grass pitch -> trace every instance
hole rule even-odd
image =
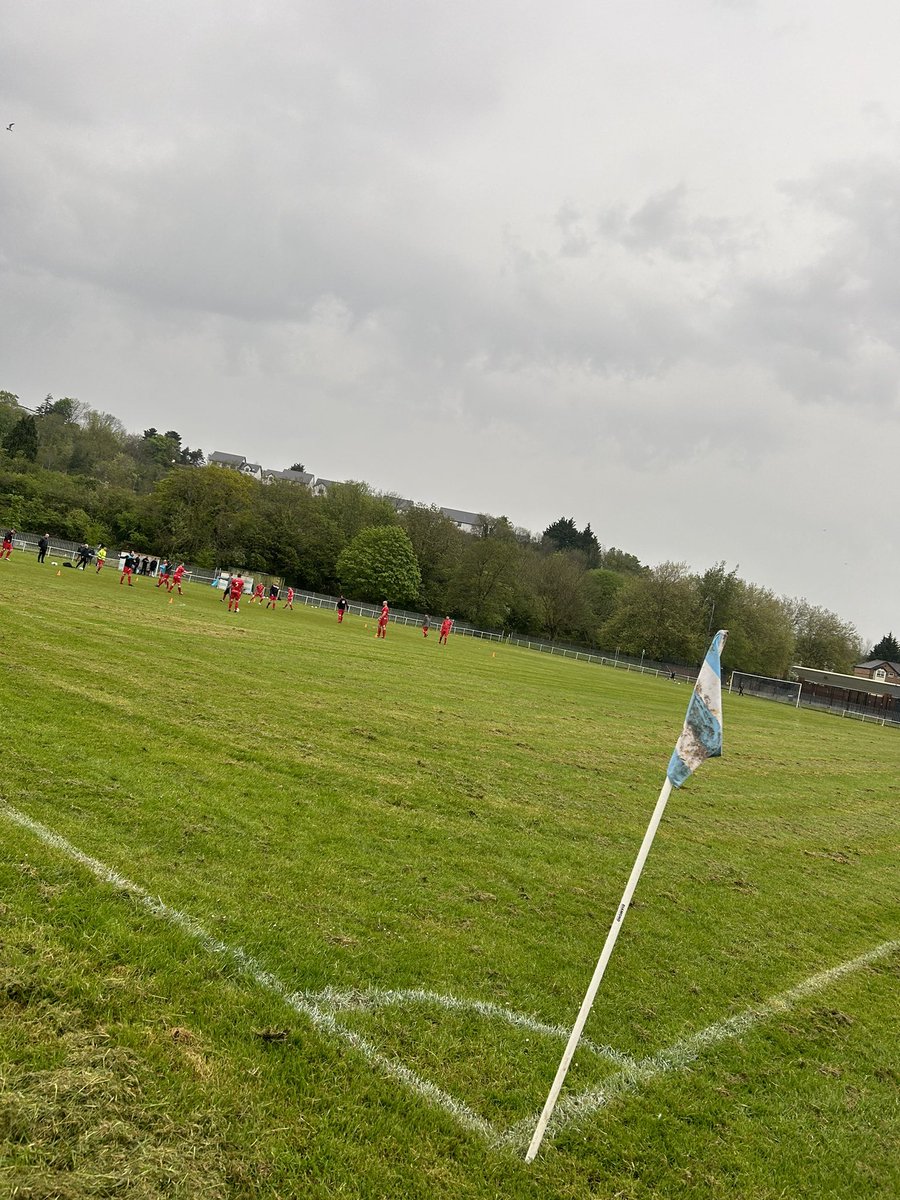
[[[448,647],[395,625],[380,643],[370,621],[307,609],[227,613],[216,591],[191,585],[172,601],[145,579],[121,588],[116,574],[57,570],[19,555],[0,565],[0,698],[4,749],[0,793],[0,1063],[0,1183],[15,1197],[710,1197],[896,1197],[900,1192],[897,1030],[900,958],[896,948],[792,996],[793,987],[900,937],[897,732],[735,696],[726,697],[725,758],[706,765],[671,801],[562,1096],[561,1116],[531,1167],[521,1157],[625,883],[683,719],[687,687],[452,636]]]

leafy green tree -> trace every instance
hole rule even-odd
[[[84,410],[79,401],[66,397],[54,401],[50,394],[37,409],[38,452],[36,461],[46,470],[71,471],[74,446],[79,428],[77,423]]]
[[[306,488],[284,481],[276,481],[270,485],[254,489],[246,566],[282,576],[291,582],[313,590],[332,589],[335,583],[335,563],[344,543],[341,533],[325,513],[317,499]]]
[[[512,527],[506,518],[486,518],[482,522],[479,533],[465,537],[461,554],[449,588],[450,608],[475,623],[495,627],[504,625],[519,589],[521,552]]]
[[[102,476],[104,464],[114,461],[122,454],[126,441],[126,431],[121,422],[111,414],[98,412],[88,408],[82,414],[74,434],[73,446],[69,464],[69,470]]]
[[[890,631],[873,648],[871,652],[870,658],[896,663],[900,662],[900,644]]]
[[[437,507],[414,506],[401,513],[401,527],[408,533],[421,573],[421,587],[419,601],[425,611],[435,613],[447,609],[450,582],[461,554],[464,536],[453,521],[446,517]]]
[[[577,549],[581,549],[581,536],[578,531],[575,522],[572,518],[561,517],[546,528],[543,532],[542,538],[554,550],[559,551]]]
[[[8,391],[0,391],[0,447],[4,444],[6,436],[22,414],[20,409],[18,396]]]
[[[645,575],[629,577],[615,612],[602,628],[600,636],[607,648],[617,646],[627,653],[639,655],[643,650],[649,658],[659,660],[697,661],[703,652],[705,638],[697,632],[702,626],[702,616],[695,586],[685,564],[668,562],[661,564]]]
[[[600,568],[595,568],[586,572],[584,583],[584,594],[589,613],[589,623],[588,627],[593,643],[598,629],[612,617],[617,605],[619,595],[626,581],[626,576],[614,571]]]
[[[736,574],[737,568],[733,568],[731,572],[726,572],[725,563],[721,560],[696,579],[696,583],[703,625],[699,632],[708,640],[717,628],[731,628],[734,606],[742,585]]]
[[[395,526],[382,525],[362,529],[344,549],[337,560],[336,569],[343,588],[356,598],[373,602],[386,599],[391,603],[403,605],[416,602],[421,586],[421,575],[411,541],[405,530]]]
[[[726,622],[714,621],[715,627],[726,627],[730,630],[726,652],[730,668],[764,676],[785,677],[794,659],[794,634],[790,612],[786,604],[768,589],[738,581],[739,587],[730,601],[729,615]]]
[[[21,456],[25,460],[32,462],[36,460],[38,452],[38,438],[35,417],[24,413],[11,428],[4,439],[3,448],[11,457]]]
[[[862,645],[854,625],[843,621],[835,614],[821,607],[812,605],[804,598],[787,602],[795,637],[795,659],[801,665],[843,673],[849,673],[862,654]]]
[[[600,564],[601,549],[598,541],[595,535],[591,529],[590,522],[580,534],[580,548],[585,556],[586,566],[590,568],[596,567]]]
[[[325,514],[341,532],[348,543],[364,528],[398,524],[398,515],[394,505],[389,499],[377,494],[365,482],[350,481],[342,483],[336,483],[329,487],[327,494],[319,500]]]
[[[642,565],[637,557],[614,547],[609,547],[601,553],[601,566],[605,569],[619,572],[625,574],[634,574],[646,572],[647,568]]]
[[[585,569],[579,555],[573,552],[557,552],[550,555],[530,555],[528,574],[540,621],[541,631],[552,640],[564,635],[573,635],[585,628],[589,612],[584,590]]]
[[[175,554],[199,566],[235,565],[244,563],[255,495],[263,485],[239,472],[208,467],[195,469],[179,468],[166,475],[153,490],[145,517],[144,534],[160,551]]]

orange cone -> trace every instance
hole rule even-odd
[[[56,574],[57,576],[61,576],[61,570],[57,570]]]

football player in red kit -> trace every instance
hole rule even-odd
[[[440,628],[439,643],[446,645],[447,643],[448,636],[452,626],[452,620],[447,616],[441,624]]]
[[[263,603],[264,595],[264,583],[258,583],[255,588],[249,602],[252,604],[257,601],[261,604]]]
[[[378,619],[377,627],[376,638],[386,638],[386,629],[389,617],[389,610],[388,603],[385,599],[382,606],[381,613]]]
[[[245,583],[243,576],[239,574],[232,579],[228,603],[228,611],[239,612],[239,602],[244,589]]]
[[[282,608],[293,610],[294,589],[290,586],[287,592],[285,601]]]
[[[171,577],[168,583],[167,590],[171,592],[177,587],[178,594],[183,595],[181,584],[185,571],[185,567],[184,563],[179,563]]]

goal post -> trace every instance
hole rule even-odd
[[[803,682],[761,676],[733,670],[729,681],[728,692],[740,695],[751,695],[790,704],[799,708]]]

